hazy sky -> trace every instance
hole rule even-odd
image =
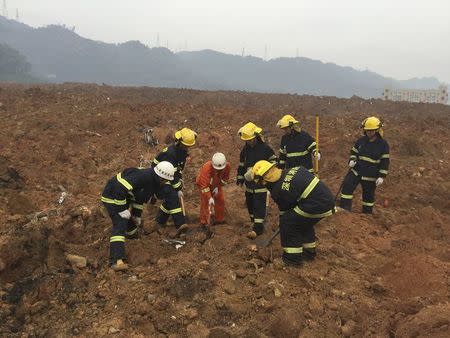
[[[232,0],[11,0],[6,0],[10,19],[15,16],[17,7],[21,21],[34,27],[55,23],[76,27],[76,32],[84,37],[107,42],[123,42],[129,40],[139,40],[150,46],[156,46],[158,32],[161,47],[167,44],[172,51],[210,49],[240,55],[244,47],[247,55],[271,58],[283,56],[292,57],[298,55],[361,69],[367,69],[399,79],[406,79],[411,77],[436,76],[442,81],[450,82],[450,0]]]

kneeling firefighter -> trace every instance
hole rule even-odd
[[[303,167],[295,167],[290,169],[282,170],[276,167],[275,164],[264,160],[256,163],[253,167],[250,175],[246,174],[246,178],[249,177],[255,181],[263,184],[269,189],[272,198],[278,206],[280,213],[279,225],[280,229],[281,245],[283,249],[282,259],[285,264],[294,265],[300,265],[303,259],[308,260],[312,260],[316,257],[315,225],[322,219],[331,215],[335,212],[334,197],[326,185],[306,169]]]
[[[207,225],[209,218],[209,206],[214,207],[215,220],[215,224],[223,224],[225,221],[225,201],[222,187],[226,184],[229,179],[230,171],[230,165],[223,153],[215,153],[210,161],[207,161],[202,167],[196,179],[196,183],[200,192],[200,221],[201,225]]]
[[[143,205],[160,193],[161,189],[166,183],[174,179],[175,169],[172,164],[166,161],[162,161],[153,168],[128,168],[110,179],[104,188],[101,199],[113,223],[112,232],[110,239],[110,266],[115,270],[126,270],[128,267],[124,260],[126,259],[125,252],[125,238],[136,238],[138,227],[141,223],[141,216],[143,209]]]
[[[188,227],[186,223],[186,219],[182,208],[181,201],[183,198],[183,191],[182,193],[183,184],[182,175],[188,155],[188,148],[194,146],[197,138],[197,133],[188,128],[183,128],[175,133],[175,142],[171,145],[163,149],[156,157],[153,161],[152,166],[156,165],[162,161],[169,161],[175,168],[175,174],[173,180],[165,185],[162,192],[163,202],[160,206],[156,220],[160,228],[165,226],[170,216],[172,216],[174,224],[177,229],[177,232],[185,231]]]

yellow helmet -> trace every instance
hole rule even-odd
[[[177,131],[175,134],[175,138],[176,140],[181,142],[183,145],[188,146],[192,146],[196,143],[197,133],[192,130],[188,128],[181,128],[183,129]]]
[[[289,127],[295,124],[299,123],[293,116],[289,115],[285,115],[277,122],[277,126],[282,129],[285,128]]]
[[[256,136],[262,132],[262,128],[258,127],[253,123],[249,122],[239,129],[238,134],[242,140],[246,141],[254,139]]]
[[[262,180],[269,182],[275,182],[279,180],[280,179],[282,170],[276,167],[275,168],[275,164],[265,160],[261,160],[256,163],[255,164],[252,169],[253,176],[255,181],[258,183]]]
[[[362,123],[362,126],[364,130],[377,130],[381,128],[382,126],[381,120],[374,116],[366,118]]]

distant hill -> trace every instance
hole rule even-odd
[[[405,81],[399,81],[368,71],[362,71],[301,57],[297,58],[279,58],[266,61],[256,57],[231,55],[209,50],[174,53],[165,48],[149,48],[138,41],[130,41],[119,44],[110,44],[83,38],[64,26],[51,25],[39,28],[33,28],[19,22],[0,17],[0,43],[5,43],[16,49],[25,56],[31,64],[34,73],[52,82],[86,82],[105,83],[113,85],[143,85],[165,87],[181,87],[210,90],[241,90],[262,92],[292,93],[348,97],[355,95],[365,97],[380,97],[384,87],[427,88],[436,88],[440,82],[435,78],[412,79]]]

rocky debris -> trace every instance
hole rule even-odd
[[[355,329],[356,323],[352,320],[348,320],[341,328],[342,335],[345,337],[349,337],[353,335],[355,331]]]
[[[449,240],[450,206],[448,199],[450,153],[445,146],[450,143],[450,108],[445,106],[397,103],[376,100],[325,98],[295,95],[271,95],[237,92],[203,92],[180,89],[124,88],[76,84],[25,87],[11,84],[2,86],[0,101],[8,105],[8,118],[0,120],[0,147],[3,158],[0,162],[0,261],[0,336],[57,336],[206,337],[211,336],[258,337],[294,337],[387,336],[446,336],[449,323],[434,312],[449,317],[442,305],[448,303]],[[208,239],[198,227],[198,190],[194,184],[199,167],[218,149],[225,153],[235,171],[242,143],[235,133],[250,116],[263,127],[267,142],[276,150],[281,135],[276,123],[282,111],[299,111],[303,129],[311,133],[314,129],[314,110],[321,115],[323,157],[320,177],[335,194],[347,170],[348,152],[361,131],[357,127],[366,114],[381,114],[388,126],[385,134],[392,148],[392,167],[384,185],[378,188],[376,205],[372,216],[360,214],[361,200],[359,187],[354,194],[354,212],[340,212],[316,225],[318,257],[299,268],[286,267],[281,260],[282,249],[278,237],[270,247],[259,248],[244,235],[251,227],[245,205],[244,190],[233,183],[224,186],[226,202],[226,224],[214,227],[214,236]],[[183,247],[178,250],[162,241],[174,227],[170,220],[165,235],[152,231],[159,203],[144,205],[143,222],[139,240],[126,240],[128,272],[116,274],[107,267],[111,222],[98,199],[107,180],[125,167],[147,165],[166,144],[150,147],[142,141],[142,132],[136,126],[151,126],[159,140],[173,142],[173,132],[183,125],[199,132],[198,145],[190,150],[190,157],[183,173],[186,208],[191,222]],[[267,220],[274,232],[278,225],[278,209],[271,202]],[[66,253],[86,259],[86,266],[81,268],[66,259]],[[417,135],[417,130],[423,130],[419,142],[412,137],[408,151],[403,148],[405,136]],[[423,135],[437,135],[434,142],[425,142]],[[57,204],[62,192],[69,193],[62,204]]]
[[[417,313],[409,316],[405,319],[401,320],[397,324],[395,331],[395,335],[401,337],[412,337],[422,335],[432,337],[446,337],[450,331],[450,303],[446,302],[447,303],[442,303],[428,306],[424,308]]]
[[[303,328],[303,319],[300,311],[295,312],[293,311],[283,311],[278,314],[271,323],[269,328],[271,336],[279,338],[291,338],[298,337],[300,332]]]
[[[70,254],[66,254],[66,257],[67,261],[77,268],[82,269],[86,267],[87,265],[87,259],[84,257],[76,255]]]
[[[187,331],[188,337],[195,338],[208,338],[210,335],[210,331],[202,322],[198,321],[197,322],[189,324],[186,329]]]
[[[18,171],[13,167],[11,162],[5,157],[0,155],[0,188],[18,189],[22,189],[24,186],[24,181]]]

